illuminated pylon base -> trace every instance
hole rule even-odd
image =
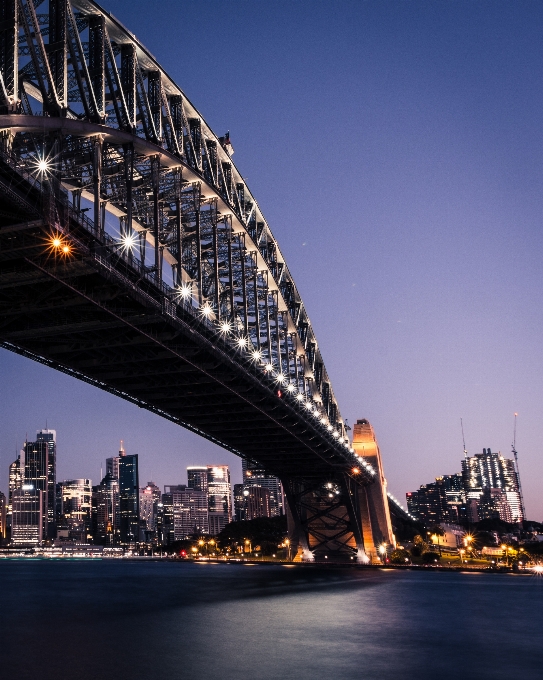
[[[362,455],[376,472],[373,482],[367,485],[358,484],[350,475],[340,473],[325,480],[307,479],[283,479],[283,485],[287,501],[287,514],[289,534],[295,561],[331,561],[367,563],[381,563],[395,545],[386,490],[386,481],[383,475],[380,454],[371,425],[365,419],[355,425],[353,445],[358,455]]]

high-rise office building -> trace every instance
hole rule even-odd
[[[263,487],[252,485],[240,485],[234,485],[234,497],[235,517],[236,521],[246,521],[258,518],[267,518],[271,517],[270,510],[270,494],[269,490]]]
[[[26,483],[12,492],[12,512],[11,543],[12,547],[38,547],[44,539],[44,526],[47,526],[46,514],[45,492],[41,489],[37,489],[34,484]]]
[[[92,488],[92,531],[94,542],[100,545],[114,546],[120,543],[119,487],[119,480],[107,473],[105,477],[101,480],[100,484]]]
[[[106,459],[106,475],[108,474],[115,479],[119,479],[119,467],[120,455],[112,457]],[[120,454],[124,450],[123,446],[123,442],[121,440],[121,449]]]
[[[42,491],[44,506],[42,534],[42,539],[54,538],[56,530],[55,503],[56,469],[56,432],[52,430],[40,430],[35,442],[26,442],[18,458],[20,481],[21,486],[30,486],[36,491]],[[16,479],[17,473],[13,471],[12,475]]]
[[[269,474],[263,469],[261,465],[253,461],[248,461],[242,458],[242,465],[243,481],[245,485],[253,485],[265,488],[269,491],[269,507],[270,517],[280,516],[285,514],[284,503],[284,495],[282,485],[278,478]]]
[[[208,492],[208,466],[191,466],[187,468],[188,487],[194,490]]]
[[[216,535],[220,533],[228,523],[232,521],[232,494],[229,469],[228,465],[216,465],[218,466],[207,465],[207,486],[209,518],[209,534]]]
[[[158,505],[161,500],[161,495],[159,487],[153,482],[148,482],[147,486],[141,489],[139,494],[140,512],[141,527],[143,533],[142,540],[148,541],[156,539],[158,511]]]
[[[483,452],[470,457],[466,457],[462,462],[462,473],[464,488],[469,499],[477,501],[479,508],[477,512],[481,519],[488,517],[489,513],[494,515],[498,514],[501,520],[516,523],[523,521],[522,506],[520,496],[519,481],[514,461],[503,457],[500,453],[492,452],[490,448],[484,448]],[[492,499],[495,499],[494,510],[491,510]],[[483,495],[486,490],[495,490],[490,493],[486,493],[483,500]]]
[[[58,496],[60,500],[59,521],[59,526],[63,526],[68,530],[68,534],[70,538],[79,540],[77,542],[86,542],[90,536],[91,530],[92,488],[91,480],[87,479],[76,479],[72,480],[65,480],[57,485],[58,489]]]
[[[137,454],[127,455],[121,442],[120,458],[119,463],[119,494],[120,516],[120,534],[121,544],[127,546],[135,545],[139,540],[139,489],[138,458]]]
[[[48,429],[37,430],[36,443],[42,443],[47,448],[47,495],[46,502],[47,524],[47,536],[54,539],[57,516],[56,511],[55,494],[56,486],[56,431]]]
[[[15,461],[10,464],[9,469],[9,480],[6,519],[7,528],[11,528],[12,508],[12,496],[14,491],[22,486],[22,477],[20,463],[20,457],[21,453],[19,453]]]
[[[169,542],[187,539],[196,535],[209,534],[209,528],[208,497],[206,492],[183,485],[166,485],[163,497],[163,503],[166,508]]]

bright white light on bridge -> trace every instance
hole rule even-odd
[[[276,380],[281,383],[283,383],[285,380],[285,375],[281,372],[276,375]]]
[[[191,297],[192,293],[191,286],[186,284],[183,284],[177,288],[177,293],[181,298],[185,300]]]
[[[134,238],[133,234],[125,234],[121,239],[121,243],[124,249],[129,250],[130,250],[134,247],[136,243],[136,239]]]
[[[299,393],[296,398],[297,398],[298,401],[303,401],[303,397],[304,398],[302,393]]]
[[[257,361],[261,360],[262,356],[262,354],[260,350],[254,350],[251,355],[253,359],[253,360]]]
[[[213,312],[213,311],[209,303],[205,303],[200,309],[201,312],[204,317],[209,318],[210,318]]]
[[[328,424],[327,427],[328,431],[332,431],[333,429],[332,425],[330,424]]]
[[[245,348],[247,345],[247,339],[243,337],[241,337],[237,339],[237,344],[240,349]]]
[[[349,449],[350,453],[354,454],[354,450],[355,449],[351,448]],[[357,458],[359,458],[358,455]]]
[[[222,323],[220,327],[221,333],[226,334],[231,332],[232,328],[231,324],[227,321],[226,321]]]
[[[33,158],[32,164],[39,175],[44,176],[50,173],[52,165],[47,157],[42,156],[38,156]]]
[[[287,387],[287,391],[291,393],[295,391],[296,388],[291,384],[290,383]]]
[[[336,439],[337,438],[339,437],[339,433],[336,429],[333,433],[333,435]]]
[[[267,363],[265,367],[265,369],[267,372],[271,372],[273,369],[273,365],[271,363]]]

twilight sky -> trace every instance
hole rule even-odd
[[[543,4],[535,1],[455,1],[239,0],[103,0],[103,5],[144,43],[189,97],[218,135],[230,130],[237,165],[267,217],[308,309],[344,418],[368,418],[376,430],[391,492],[399,498],[438,475],[459,472],[462,455],[461,416],[470,455],[488,447],[509,455],[513,432],[513,412],[518,411],[517,447],[528,517],[543,521],[543,379],[541,282],[543,265],[542,202],[543,138]],[[234,483],[241,480],[240,460],[177,426],[102,392],[9,353],[0,350],[0,488],[6,491],[8,466],[24,438],[47,424],[58,431],[58,478],[89,477],[97,484],[101,462],[116,452],[121,437],[128,452],[140,454],[140,480],[164,484],[185,483],[187,464],[230,463]]]

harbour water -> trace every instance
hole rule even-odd
[[[427,680],[515,679],[534,680],[543,678],[543,579],[534,575],[459,573],[430,569],[423,571],[333,569],[315,567],[114,560],[0,560],[1,615],[0,620],[0,666],[2,679],[43,680],[67,678],[78,680],[172,680],[213,678],[271,680],[290,677],[299,679]]]

